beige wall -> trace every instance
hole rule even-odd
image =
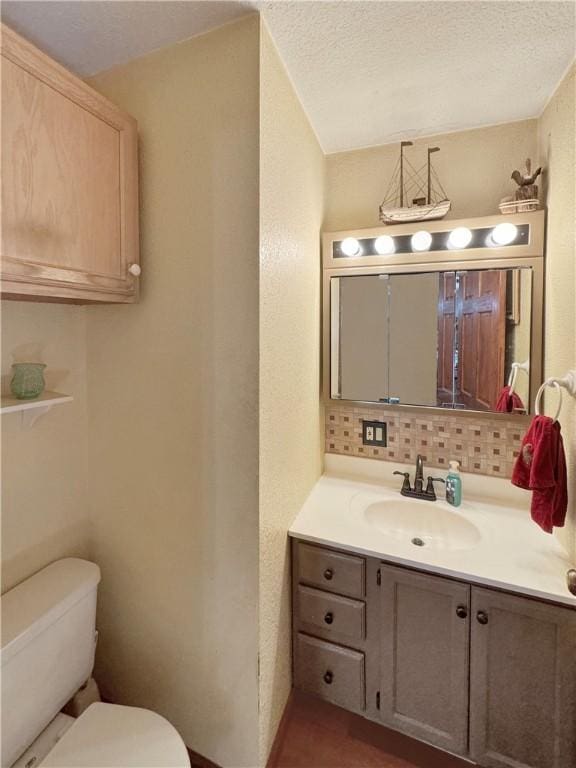
[[[259,21],[255,16],[100,75],[92,84],[138,119],[140,132],[143,279],[141,304],[132,307],[80,307],[4,302],[3,371],[31,344],[49,365],[48,385],[74,394],[74,403],[52,411],[28,433],[20,431],[20,416],[4,418],[3,575],[6,589],[52,560],[70,554],[93,558],[103,569],[98,618],[100,638],[96,673],[105,695],[117,702],[151,707],[169,717],[192,748],[224,766],[258,765],[268,754],[290,687],[290,608],[286,530],[321,470],[321,426],[319,394],[319,236],[322,218],[324,158],[267,34],[259,61]],[[258,648],[260,644],[261,729],[258,745]],[[261,623],[258,619],[258,541],[261,547]],[[259,182],[262,186],[260,264],[257,217]],[[259,107],[262,111],[262,171],[259,179]],[[262,462],[258,468],[259,416],[261,420]],[[261,338],[261,377],[258,383],[258,334]],[[259,66],[264,80],[259,105]],[[263,486],[258,499],[258,472]]]
[[[116,702],[149,707],[170,718],[190,747],[222,766],[256,766],[258,721],[258,327],[259,19],[253,16],[135,61],[95,79],[93,85],[137,118],[140,132],[141,188],[142,296],[138,306],[88,308],[88,342],[90,457],[89,487],[94,525],[94,555],[103,572],[99,609],[100,643],[96,671],[106,694]]]
[[[573,66],[551,99],[538,123],[540,161],[546,168],[544,179],[546,201],[548,206],[545,325],[545,376],[563,376],[569,369],[576,369],[576,231],[575,225],[576,209],[575,189],[576,183],[576,112],[575,103],[576,81],[576,66]],[[569,489],[571,506],[567,527],[558,534],[565,545],[569,547],[576,559],[576,399],[565,396],[560,417],[569,467]],[[546,399],[546,412],[553,415],[557,402],[557,393],[551,393]]]
[[[47,363],[46,378],[48,388],[74,395],[74,401],[54,408],[28,429],[22,427],[21,413],[2,415],[2,591],[5,591],[54,560],[66,556],[86,556],[89,551],[89,527],[85,480],[86,434],[86,371],[85,312],[83,308],[24,302],[2,301],[2,392],[8,393],[12,362],[39,361]]]
[[[520,168],[527,157],[535,158],[537,154],[537,120],[528,120],[502,125],[434,136],[414,141],[414,146],[406,150],[406,155],[417,168],[426,162],[426,147],[439,146],[441,151],[435,154],[433,162],[442,184],[453,204],[448,218],[490,215],[498,212],[498,204],[503,196],[513,194],[516,187],[510,176],[513,169]],[[398,159],[399,142],[367,149],[327,155],[326,210],[324,227],[326,231],[379,225],[378,208],[384,197]]]
[[[288,528],[321,471],[320,363],[320,264],[319,249],[323,202],[324,157],[264,25],[261,38],[260,297],[260,732],[261,765],[265,762],[291,686],[291,639]]]

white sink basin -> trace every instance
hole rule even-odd
[[[405,499],[401,498],[392,500],[382,500],[369,504],[364,511],[366,521],[384,534],[417,546],[440,550],[464,550],[473,548],[480,542],[480,533],[476,526],[462,516],[434,502]]]

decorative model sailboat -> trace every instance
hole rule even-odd
[[[395,169],[384,200],[379,209],[381,221],[387,224],[393,224],[431,220],[443,218],[450,209],[451,205],[431,163],[431,155],[439,150],[439,146],[428,148],[426,166],[417,171],[404,156],[404,148],[414,143],[410,141],[402,141],[400,147],[400,157]]]

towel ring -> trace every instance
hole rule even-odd
[[[507,384],[510,389],[509,395],[512,395],[515,391],[516,383],[519,371],[522,370],[527,373],[529,372],[529,360],[527,360],[523,363],[512,362],[511,368]]]
[[[515,388],[516,380],[518,373],[518,367],[513,364],[510,373],[507,384],[510,389],[510,395],[514,393]]]
[[[547,386],[553,386],[557,389],[559,396],[558,406],[553,421],[557,422],[560,414],[562,403],[562,388],[560,384],[554,380],[549,381],[545,381],[540,387],[537,393],[535,401],[535,411],[536,415],[541,415],[540,410],[540,405],[541,397],[544,391]]]

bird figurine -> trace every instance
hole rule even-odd
[[[532,174],[531,169],[531,161],[528,157],[526,161],[526,174],[522,174],[519,170],[514,170],[510,177],[517,183],[519,187],[524,186],[533,185],[536,179],[542,173],[542,167],[538,167]]]
[[[533,173],[531,161],[528,157],[526,161],[526,173],[522,173],[518,170],[514,170],[510,177],[519,185],[515,195],[515,201],[530,200],[538,200],[538,186],[534,183],[542,171],[542,167],[538,167]]]

